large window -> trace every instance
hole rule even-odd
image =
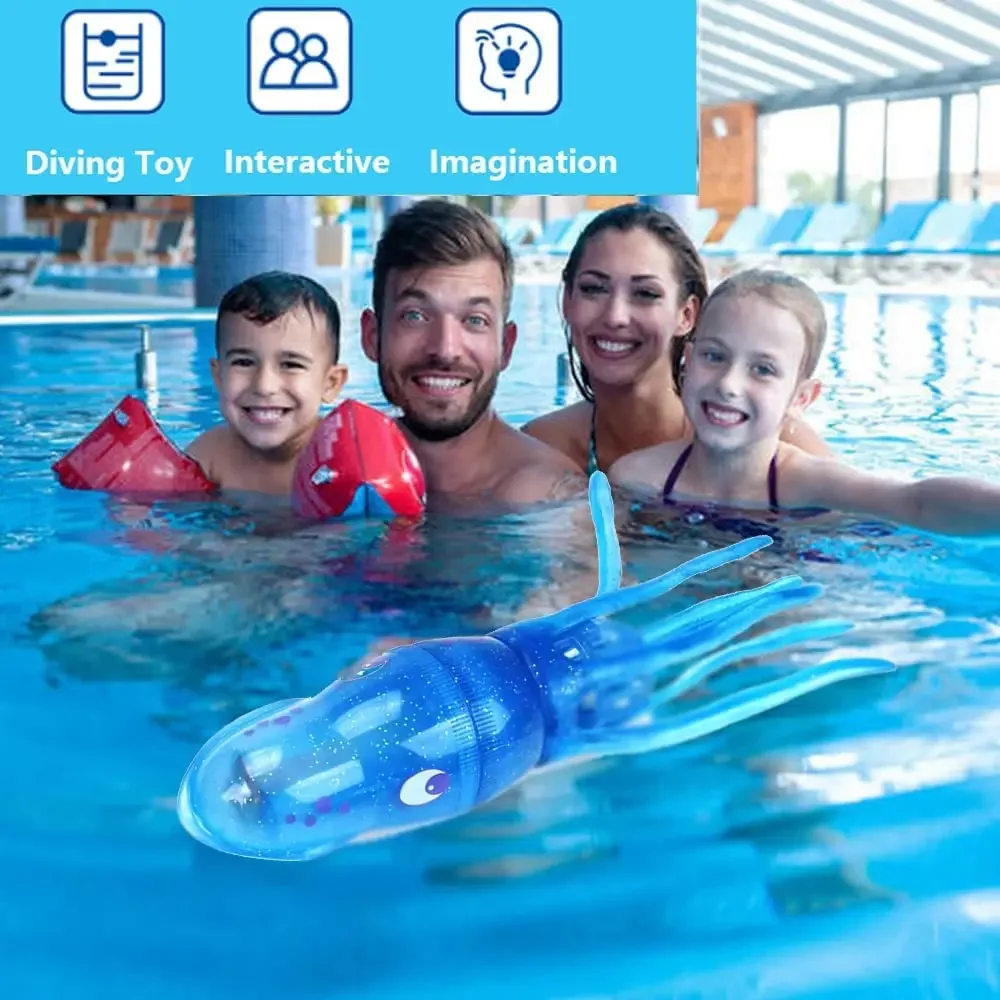
[[[882,99],[851,102],[846,108],[846,199],[861,208],[864,221],[862,232],[869,234],[877,225],[882,213],[882,179],[884,160],[886,102]]]
[[[846,200],[860,206],[864,217],[863,231],[870,232],[886,212],[902,201],[934,201],[943,193],[955,201],[1000,202],[1000,82],[950,96],[949,135],[942,136],[942,96],[891,99],[875,98],[847,102],[844,115],[845,153],[843,188]],[[826,105],[762,115],[759,124],[758,203],[770,211],[779,212],[791,205],[829,201],[837,195],[838,107]],[[942,162],[942,138],[947,144],[947,162]],[[941,184],[941,168],[945,166],[948,175]]]
[[[760,118],[758,131],[759,153],[758,182],[760,206],[772,212],[779,212],[792,204],[813,204],[832,201],[835,195],[839,133],[839,110],[835,105],[779,112]]]
[[[1000,201],[1000,127],[1000,84],[984,87],[980,92],[979,147],[980,197],[984,203]]]
[[[954,95],[951,102],[951,113],[949,151],[949,175],[948,192],[951,199],[957,201],[970,201],[976,198],[976,169],[979,123],[979,95],[974,92]]]
[[[886,210],[901,201],[933,200],[937,198],[940,151],[940,97],[892,101],[888,107],[886,166]]]

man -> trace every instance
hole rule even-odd
[[[362,339],[366,356],[376,363],[384,396],[403,411],[400,423],[422,465],[432,501],[474,500],[478,506],[516,506],[586,495],[586,481],[576,466],[559,452],[513,428],[493,410],[493,401],[500,372],[509,366],[517,329],[508,319],[513,279],[512,254],[487,217],[472,209],[439,200],[425,200],[394,216],[379,242],[375,258],[372,308],[362,314]],[[257,550],[252,539],[241,539],[238,552],[227,535],[221,548],[200,549],[210,559],[207,586],[192,586],[178,613],[172,581],[164,599],[158,586],[125,609],[131,619],[146,617],[174,644],[191,635],[193,648],[211,647],[201,633],[219,620],[204,609],[226,607],[232,623],[225,635],[251,634],[257,626],[284,641],[296,638],[303,624],[328,611],[327,596],[306,581],[314,578],[302,569],[324,551],[307,537],[305,551],[265,543]],[[87,596],[53,606],[35,622],[37,630],[70,654],[65,670],[85,670],[83,636],[87,636],[88,664],[119,660],[123,671],[139,669],[122,651],[121,633],[122,609],[114,594],[108,599]],[[458,574],[438,567],[447,563],[448,531],[436,535],[431,579],[460,598],[476,598],[477,589],[465,574],[468,534],[456,536]],[[547,578],[517,617],[521,618],[570,602]],[[215,577],[235,557],[275,571],[255,574],[250,588]],[[407,605],[412,604],[412,581],[421,578],[409,559],[387,552],[388,573],[394,573],[397,558]],[[381,584],[371,587],[351,583],[359,604],[382,593],[391,604],[400,593]],[[563,537],[577,533],[585,545],[594,546],[585,503],[580,505],[580,533],[563,521]],[[173,652],[148,641],[140,654],[154,669]],[[381,640],[361,662],[380,650],[409,640],[395,637]],[[575,599],[593,594],[595,583],[588,578]],[[99,621],[105,622],[107,634],[96,629]],[[245,655],[237,645],[232,656]]]
[[[509,365],[518,332],[509,318],[514,266],[511,251],[485,215],[474,209],[437,198],[420,201],[393,217],[380,238],[374,260],[372,307],[361,314],[362,342],[366,356],[376,364],[384,396],[402,411],[400,423],[424,470],[430,498],[467,498],[507,506],[570,498],[586,491],[586,481],[576,466],[561,453],[515,429],[496,413],[493,402],[500,373]]]

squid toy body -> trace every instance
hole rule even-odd
[[[595,597],[551,614],[497,629],[488,635],[439,639],[397,647],[342,675],[316,696],[267,705],[231,723],[210,739],[187,768],[176,800],[179,818],[190,836],[218,851],[250,858],[299,861],[318,858],[340,848],[455,818],[500,795],[536,769],[579,758],[645,753],[699,739],[829,684],[896,669],[883,659],[852,658],[823,663],[665,717],[657,711],[720,670],[749,657],[776,653],[805,641],[833,638],[848,631],[852,623],[830,620],[797,624],[733,641],[767,617],[814,600],[821,590],[792,575],[760,587],[708,599],[640,629],[613,621],[611,615],[659,597],[692,577],[747,557],[771,542],[768,536],[751,538],[695,558],[654,579],[623,588],[611,489],[601,472],[590,479],[590,502],[597,538],[599,583]]]

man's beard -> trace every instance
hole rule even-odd
[[[455,416],[444,416],[428,420],[406,410],[404,393],[400,382],[388,376],[380,359],[378,366],[378,376],[381,389],[386,399],[401,411],[400,422],[416,439],[428,442],[437,442],[451,440],[467,432],[483,415],[491,405],[497,389],[499,372],[495,372],[481,382],[475,390],[467,408],[462,414]],[[442,366],[434,369],[443,373],[447,370]],[[404,381],[409,379],[411,375],[405,375]],[[464,372],[461,377],[469,377]]]

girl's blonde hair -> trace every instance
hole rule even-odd
[[[820,299],[810,286],[800,279],[780,270],[750,268],[727,277],[708,296],[698,321],[699,326],[712,304],[728,297],[742,297],[755,295],[791,312],[801,324],[806,340],[806,350],[801,364],[800,378],[810,378],[814,374],[823,351],[827,334],[826,312]]]

